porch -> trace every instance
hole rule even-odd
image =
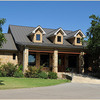
[[[81,61],[80,57],[81,53],[79,52],[64,52],[56,50],[51,51],[47,50],[49,51],[44,50],[40,51],[42,50],[38,50],[28,49],[28,48],[24,50],[23,53],[23,71],[25,72],[26,69],[27,71],[27,67],[30,66],[34,66],[38,67],[43,66],[43,70],[48,71],[52,71],[58,73],[69,72],[73,71],[75,73],[82,73],[80,72],[84,71],[84,67],[82,70],[81,65]]]

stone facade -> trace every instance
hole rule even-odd
[[[28,48],[25,48],[23,52],[23,70],[24,74],[25,72],[28,68],[28,57],[29,53]]]
[[[5,64],[9,62],[15,64],[15,65],[18,64],[18,54],[14,52],[10,52],[6,51],[7,52],[0,52],[0,62],[1,64]],[[15,59],[13,59],[13,54],[16,54]]]
[[[57,73],[58,71],[58,50],[54,50],[53,59],[53,70],[52,71]]]

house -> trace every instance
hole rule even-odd
[[[62,28],[55,29],[43,28],[40,26],[35,27],[19,26],[13,25],[9,25],[8,32],[9,33],[4,34],[7,40],[7,42],[2,46],[4,47],[0,48],[0,60],[1,64],[9,62],[11,62],[15,64],[22,64],[23,66],[23,71],[24,73],[26,69],[27,71],[28,66],[34,66],[39,67],[43,65],[44,65],[43,70],[53,70],[51,71],[58,73],[67,71],[66,70],[66,68],[71,68],[75,71],[78,72],[82,72],[80,55],[85,54],[84,46],[81,41],[81,38],[85,36],[81,30],[71,31],[67,30],[63,30]]]

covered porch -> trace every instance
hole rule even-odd
[[[50,50],[46,51],[48,50],[36,50],[25,48],[23,52],[23,71],[25,72],[26,69],[27,71],[28,66],[34,66],[38,67],[43,66],[43,70],[48,71],[52,71],[57,73],[62,72],[69,72],[74,71],[72,72],[79,73],[84,72],[84,68],[81,68],[81,59],[80,54],[81,56],[82,52],[65,52],[64,50],[64,52],[56,50],[48,51]]]

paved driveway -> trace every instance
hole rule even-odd
[[[100,99],[100,84],[93,84],[77,83],[66,83],[64,84],[56,85],[56,86],[40,87],[34,88],[18,89],[4,90],[0,90],[0,99]]]

